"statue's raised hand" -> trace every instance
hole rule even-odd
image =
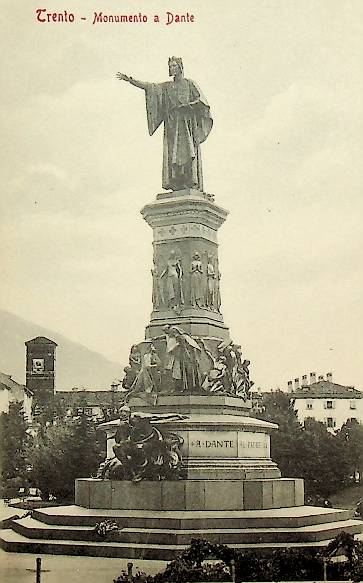
[[[116,75],[117,79],[122,80],[129,82],[130,82],[130,77],[120,72],[119,71]]]
[[[130,84],[134,86],[145,90],[148,84],[144,82],[136,80],[132,77],[119,72],[116,75],[117,79],[129,82]]]

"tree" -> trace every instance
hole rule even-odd
[[[356,420],[348,420],[337,433],[337,439],[341,446],[350,482],[354,482],[356,472],[359,472],[360,480],[363,472],[363,425]]]
[[[9,409],[9,413],[1,413],[0,418],[0,460],[2,491],[4,497],[14,496],[18,493],[19,487],[26,487],[28,478],[27,467],[27,448],[29,440],[29,436],[27,432],[28,425],[24,418],[24,414],[21,403],[11,403]]]
[[[278,424],[279,429],[271,433],[271,457],[278,465],[282,473],[283,477],[305,477],[304,465],[304,461],[309,454],[308,445],[304,437],[303,429],[298,420],[293,401],[288,394],[281,391],[276,391],[264,394],[262,403],[265,410],[257,416],[260,418]]]
[[[304,479],[306,496],[326,498],[344,487],[349,483],[350,476],[358,466],[362,467],[363,429],[359,424],[350,423],[337,435],[330,433],[324,424],[311,418],[306,419],[303,427],[299,422],[294,407],[294,402],[290,395],[281,391],[275,391],[264,394],[262,403],[264,411],[257,415],[264,420],[277,423],[279,427],[278,431],[271,432],[271,457],[278,465],[284,477],[300,477]]]
[[[43,425],[39,425],[31,446],[29,450],[29,462],[32,468],[31,475],[32,484],[41,490],[43,498],[48,499],[51,494],[59,499],[66,500],[74,499],[74,480],[79,477],[89,477],[96,472],[99,465],[105,456],[105,449],[104,436],[97,433],[96,423],[83,413],[78,416],[59,418],[52,423],[48,421]]]
[[[304,432],[305,438],[310,454],[304,461],[305,466],[304,477],[306,481],[306,493],[312,495],[320,495],[326,498],[346,486],[349,474],[349,471],[341,444],[336,435],[329,432],[324,423],[311,419],[306,419],[304,427]]]

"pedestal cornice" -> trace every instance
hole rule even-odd
[[[141,214],[146,221],[154,230],[154,239],[156,240],[181,238],[186,237],[199,237],[211,238],[216,236],[210,231],[217,231],[226,219],[229,212],[213,203],[212,196],[190,190],[192,191],[180,191],[181,194],[176,193],[166,194],[162,199],[158,199],[154,202],[143,207]],[[175,227],[169,231],[164,227]]]

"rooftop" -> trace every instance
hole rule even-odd
[[[110,406],[119,400],[124,396],[124,393],[119,391],[103,390],[98,391],[82,390],[77,391],[57,391],[55,394],[59,399],[64,401],[69,406],[79,403],[80,400],[84,400],[88,406]]]
[[[296,399],[325,398],[332,398],[363,399],[363,392],[350,386],[345,386],[326,380],[322,380],[308,385],[304,385],[291,393],[291,396]]]
[[[0,371],[0,389],[14,390],[21,389],[25,391],[28,395],[32,395],[33,393],[25,386],[17,382],[13,379],[12,380],[12,376],[7,374]]]

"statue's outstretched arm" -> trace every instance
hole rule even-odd
[[[126,81],[135,86],[142,89],[146,89],[146,88],[148,84],[149,83],[140,81],[134,79],[130,76],[128,76],[122,73],[118,72],[116,75],[117,79],[121,80]]]

